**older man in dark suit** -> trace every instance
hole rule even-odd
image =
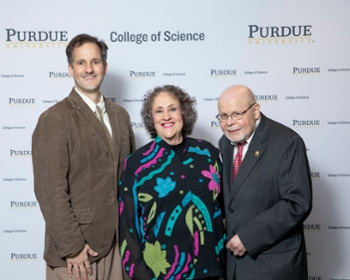
[[[227,263],[227,280],[308,280],[306,250],[303,229],[303,222],[308,216],[311,210],[312,200],[312,195],[310,173],[306,150],[303,140],[298,134],[289,128],[268,118],[260,112],[260,105],[256,102],[254,94],[248,87],[241,85],[237,85],[227,88],[220,97],[218,104],[219,113],[217,117],[224,134],[219,142],[223,163],[223,181],[224,201],[226,216],[228,258]]]
[[[81,34],[72,39],[66,50],[70,73],[75,82],[75,86],[68,97],[50,108],[41,115],[33,135],[32,150],[34,173],[34,188],[46,225],[44,258],[47,264],[47,280],[70,279],[74,274],[74,279],[123,280],[118,244],[118,220],[117,183],[121,174],[124,159],[135,149],[134,135],[131,128],[129,116],[125,109],[107,100],[99,91],[107,69],[107,45],[96,38],[85,34]]]

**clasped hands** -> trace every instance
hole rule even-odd
[[[242,257],[246,252],[246,250],[240,239],[236,233],[227,243],[225,247],[233,253],[233,255]]]
[[[91,249],[89,245],[85,244],[84,248],[75,256],[70,258],[66,258],[67,263],[68,275],[71,278],[73,275],[73,269],[75,276],[76,280],[88,280],[88,275],[92,275],[93,273],[91,265],[89,259],[89,255],[93,256],[97,256],[99,254],[98,253]]]

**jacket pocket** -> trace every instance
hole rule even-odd
[[[278,243],[278,244],[263,252],[263,254],[275,253],[287,251],[296,249],[300,247],[301,245],[301,236],[299,235],[294,235],[290,237]]]
[[[91,224],[93,220],[92,217],[92,213],[88,212],[77,212],[75,213],[76,217],[76,218],[79,224]]]

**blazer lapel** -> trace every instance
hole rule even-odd
[[[223,180],[225,180],[224,185],[229,186],[228,191],[231,192],[232,178],[233,158],[233,151],[234,147],[226,137],[227,136],[223,136],[226,138],[225,141],[224,149],[223,154],[223,163],[224,161],[223,168],[223,173],[227,175],[223,176]]]
[[[219,141],[219,144],[221,156],[223,164],[222,168],[222,180],[224,205],[229,205],[230,201],[230,196],[232,185],[232,175],[233,153],[233,146],[224,134]]]
[[[112,131],[113,143],[113,150],[115,158],[116,159],[120,158],[119,157],[120,151],[120,147],[119,143],[121,143],[120,126],[118,112],[112,105],[111,101],[105,99],[105,104],[110,123]]]
[[[238,173],[232,187],[230,198],[232,198],[237,192],[257,162],[263,154],[265,150],[265,146],[264,143],[266,139],[267,132],[268,126],[265,121],[265,117],[261,113],[261,119],[259,124],[255,132],[251,142],[243,160]]]
[[[94,113],[91,109],[84,101],[74,89],[73,89],[69,96],[70,100],[71,100],[73,105],[80,115],[98,136],[106,147],[107,150],[109,150],[109,142],[104,130],[104,129],[100,122]]]

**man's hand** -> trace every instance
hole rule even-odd
[[[68,258],[66,258],[67,264],[68,274],[70,278],[73,276],[73,267],[76,280],[88,280],[88,274],[92,275],[93,272],[89,261],[89,255],[93,256],[97,256],[99,254],[90,248],[88,244],[85,244],[84,248],[79,252],[79,254],[74,257]]]
[[[226,247],[229,250],[236,256],[243,256],[246,252],[246,250],[240,239],[237,234],[234,236],[227,242]]]

